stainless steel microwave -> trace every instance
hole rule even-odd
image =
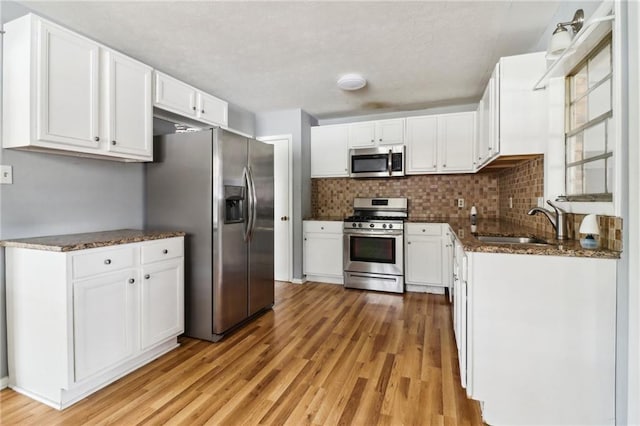
[[[403,144],[396,146],[386,146],[374,148],[353,148],[349,150],[349,173],[351,177],[380,177],[405,176],[405,148]]]

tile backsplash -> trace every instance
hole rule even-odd
[[[314,217],[323,217],[332,216],[343,217],[353,214],[353,199],[357,197],[405,197],[409,199],[409,218],[424,217],[468,217],[471,206],[475,204],[480,217],[497,218],[499,205],[497,174],[425,175],[415,175],[398,178],[359,179],[341,178],[312,179],[312,213]],[[457,198],[464,198],[465,208],[457,208]]]
[[[499,171],[476,174],[436,175],[414,175],[401,178],[358,179],[340,178],[312,179],[312,216],[317,217],[345,217],[351,215],[353,210],[353,197],[407,197],[409,201],[409,218],[469,218],[470,206],[475,205],[478,210],[479,218],[500,219],[535,229],[539,233],[552,235],[554,231],[547,218],[540,214],[530,216],[526,213],[536,205],[539,197],[543,197],[544,185],[544,159],[542,154],[510,168]],[[601,247],[616,250],[622,250],[622,218],[598,215]],[[568,229],[570,238],[579,239],[578,230],[584,215],[576,214],[568,214]],[[457,198],[464,198],[465,208],[457,208]]]

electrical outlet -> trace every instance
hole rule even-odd
[[[12,166],[8,165],[0,165],[0,184],[12,184],[13,182],[12,170]]]
[[[513,197],[509,197],[509,208],[512,209],[513,207]]]
[[[537,206],[540,207],[544,207],[544,197],[538,197],[537,200]]]
[[[463,198],[459,198],[457,201],[457,204],[458,208],[464,208],[464,200]]]

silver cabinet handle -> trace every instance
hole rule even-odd
[[[411,242],[409,241],[406,243],[409,245],[411,245]]]
[[[381,142],[384,140],[381,138],[378,140]]]
[[[446,164],[443,164],[443,168],[446,168]]]
[[[150,275],[148,274],[147,274],[143,277],[146,279],[150,279]]]
[[[168,254],[168,250],[166,249],[165,249],[161,252],[164,254]]]
[[[95,141],[99,141],[101,139],[97,136],[95,137],[94,138]]]
[[[104,262],[104,264],[108,265],[111,264],[111,259],[105,259]]]
[[[112,140],[111,144],[114,145],[116,145],[117,142],[114,140]]]
[[[205,112],[204,108],[203,110],[202,108],[201,113],[204,114]]]
[[[321,227],[321,230],[324,230],[324,227]]]
[[[135,283],[135,279],[131,278],[127,281],[131,284]]]
[[[196,110],[196,106],[193,106],[192,108],[195,112]]]

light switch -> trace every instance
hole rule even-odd
[[[12,170],[12,166],[8,165],[0,165],[0,184],[12,184],[13,182]]]

